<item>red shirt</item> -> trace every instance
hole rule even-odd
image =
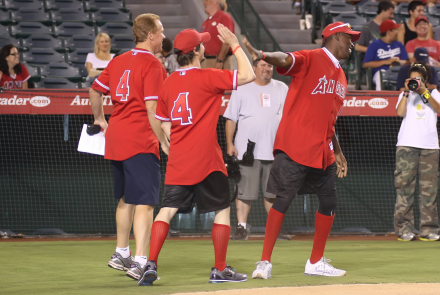
[[[157,100],[163,83],[166,77],[166,72],[159,60],[150,52],[146,50],[136,48],[113,59],[91,86],[92,88],[106,95],[110,93],[114,107],[106,134],[105,157],[107,159],[120,161],[125,160],[137,154],[144,153],[154,153],[159,159],[159,150],[158,141],[150,126],[146,109],[145,101],[150,100]]]
[[[219,117],[219,112],[222,101],[222,96],[225,90],[236,89],[237,85],[237,71],[210,69],[199,69],[194,67],[177,70],[168,77],[163,86],[157,106],[156,118],[163,121],[171,121],[171,131],[170,146],[165,178],[165,184],[172,185],[193,185],[199,183],[208,176],[211,172],[220,171],[227,174],[220,147],[218,143],[216,128]]]
[[[317,49],[315,50],[305,50],[289,53],[293,58],[292,67],[288,70],[277,68],[278,73],[292,77],[285,103],[282,118],[275,138],[274,150],[280,150],[286,153],[293,161],[306,166],[324,169],[335,161],[332,142],[332,138],[335,132],[334,126],[345,97],[347,83],[345,75],[339,63],[333,55],[325,49]]]
[[[204,21],[201,28],[201,32],[209,32],[211,36],[210,41],[204,43],[205,51],[205,55],[210,55],[217,56],[223,43],[218,37],[219,34],[216,25],[220,23],[227,27],[233,34],[235,31],[235,25],[233,20],[230,15],[220,10],[211,17]]]
[[[440,42],[430,38],[430,39],[422,41],[417,38],[415,38],[407,43],[405,47],[407,53],[414,53],[415,49],[421,47],[422,47],[426,48],[429,54],[429,56],[438,62],[439,61],[440,53]]]
[[[22,64],[20,64],[21,66],[22,72],[19,74],[15,74],[14,76],[10,76],[4,73],[2,73],[2,77],[0,83],[0,87],[2,87],[5,89],[22,89],[22,84],[28,80],[31,77],[26,67]]]

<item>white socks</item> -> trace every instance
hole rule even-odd
[[[147,256],[135,256],[135,262],[138,262],[142,268],[144,268],[147,262]]]
[[[240,225],[244,227],[246,230],[246,223],[238,223],[238,225]]]
[[[123,258],[128,258],[130,255],[130,251],[129,246],[125,248],[118,248],[117,246],[115,251],[120,254]]]

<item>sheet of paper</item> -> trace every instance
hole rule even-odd
[[[77,151],[82,152],[93,154],[104,156],[105,148],[105,140],[104,133],[105,132],[101,131],[99,133],[92,136],[88,134],[87,133],[87,124],[84,124],[82,130]]]

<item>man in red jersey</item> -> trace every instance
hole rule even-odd
[[[233,70],[234,69],[233,65],[232,52],[229,46],[221,41],[218,36],[217,27],[217,23],[226,26],[233,34],[235,29],[235,24],[231,16],[226,12],[227,8],[226,0],[203,0],[203,4],[205,8],[205,12],[209,15],[208,19],[204,21],[201,28],[201,32],[209,32],[212,38],[204,44],[205,48],[205,59],[201,64],[201,68],[212,68]]]
[[[141,277],[144,268],[147,262],[147,251],[153,219],[153,211],[158,202],[161,178],[159,163],[159,140],[165,153],[168,152],[169,144],[164,133],[161,128],[159,120],[155,119],[156,104],[166,73],[162,65],[154,55],[162,50],[163,28],[159,16],[152,14],[142,14],[135,19],[133,30],[136,47],[112,60],[93,84],[90,90],[91,105],[95,120],[94,124],[100,125],[104,129],[106,141],[104,158],[111,160],[114,175],[115,189],[115,197],[119,202],[116,213],[117,233],[117,248],[107,266],[120,270],[127,271],[127,276],[137,280]],[[114,107],[108,126],[104,116],[102,94],[111,96]],[[129,236],[132,225],[136,241],[136,257],[132,260],[129,248]]]
[[[347,163],[336,138],[334,126],[344,100],[347,84],[343,70],[339,64],[339,60],[348,58],[354,46],[352,42],[359,39],[361,33],[353,31],[348,23],[337,22],[327,26],[323,32],[324,47],[316,50],[304,50],[287,54],[279,52],[265,53],[254,48],[248,42],[244,42],[255,58],[261,58],[270,64],[277,66],[278,73],[292,77],[285,103],[282,118],[276,136],[274,147],[275,158],[269,178],[267,192],[275,194],[276,198],[267,218],[265,239],[261,261],[257,262],[257,269],[252,273],[253,278],[271,278],[271,255],[286,212],[296,194],[312,193],[318,195],[319,207],[315,217],[315,234],[313,248],[310,259],[306,262],[305,275],[342,276],[347,272],[332,267],[323,256],[326,242],[332,225],[337,202],[336,183],[336,176],[343,177],[347,175]]]
[[[142,278],[138,281],[138,285],[151,285],[157,278],[157,259],[168,232],[171,219],[177,212],[188,213],[192,211],[196,202],[199,213],[216,212],[212,232],[215,255],[215,265],[211,272],[210,283],[231,282],[242,282],[247,280],[247,275],[238,273],[231,267],[226,265],[226,256],[230,233],[230,198],[227,174],[220,147],[217,141],[216,127],[224,90],[234,89],[255,79],[251,65],[244,52],[240,47],[235,35],[220,23],[217,27],[221,40],[232,48],[238,63],[238,70],[233,71],[212,69],[199,69],[204,56],[204,43],[211,38],[210,33],[202,33],[189,29],[180,32],[175,38],[174,45],[180,68],[168,77],[163,86],[158,102],[156,117],[162,121],[162,127],[170,140],[170,153],[168,159],[162,207],[153,224],[151,237],[149,259],[146,269]]]

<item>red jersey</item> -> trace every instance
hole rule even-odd
[[[408,42],[405,47],[407,53],[414,53],[415,49],[421,47],[422,47],[426,48],[429,54],[429,56],[437,62],[439,61],[440,53],[440,42],[437,41],[433,39],[424,40],[424,41],[420,40],[417,38]]]
[[[219,34],[216,26],[220,23],[227,27],[233,34],[235,31],[235,25],[233,20],[230,15],[220,10],[215,13],[211,18],[211,16],[203,22],[201,29],[201,33],[205,32],[209,32],[212,38],[208,42],[204,42],[205,51],[205,55],[209,55],[216,56],[219,52],[222,45],[222,41],[218,37]],[[232,52],[230,49],[230,53]]]
[[[114,105],[114,109],[110,118],[108,128],[106,132],[105,158],[107,159],[120,161],[125,160],[137,154],[144,153],[154,153],[159,159],[159,150],[158,141],[150,125],[145,104],[146,100],[157,100],[162,86],[166,76],[165,70],[157,58],[150,52],[146,50],[136,48],[111,60],[109,64],[98,77],[92,85],[92,88],[106,95],[110,94]]]
[[[16,74],[12,76],[10,76],[4,73],[2,73],[2,77],[0,83],[0,87],[2,87],[5,89],[22,89],[22,84],[28,80],[31,77],[26,67],[22,64],[20,64],[21,66],[22,71],[20,74]]]
[[[324,169],[335,161],[333,149],[332,138],[335,132],[334,126],[345,97],[347,83],[345,75],[338,61],[326,48],[312,50],[305,50],[289,53],[293,59],[293,63],[290,69],[277,68],[278,73],[292,77],[285,103],[282,118],[275,138],[274,150],[280,150],[286,153],[293,161],[306,166]]]
[[[194,67],[177,70],[168,77],[163,86],[157,106],[156,118],[163,121],[171,121],[171,131],[170,146],[165,178],[165,184],[172,185],[193,185],[199,183],[208,176],[211,172],[220,171],[227,175],[221,149],[218,143],[216,129],[219,116],[219,111],[222,101],[222,96],[225,90],[236,89],[237,85],[237,71],[210,69],[201,69]]]

